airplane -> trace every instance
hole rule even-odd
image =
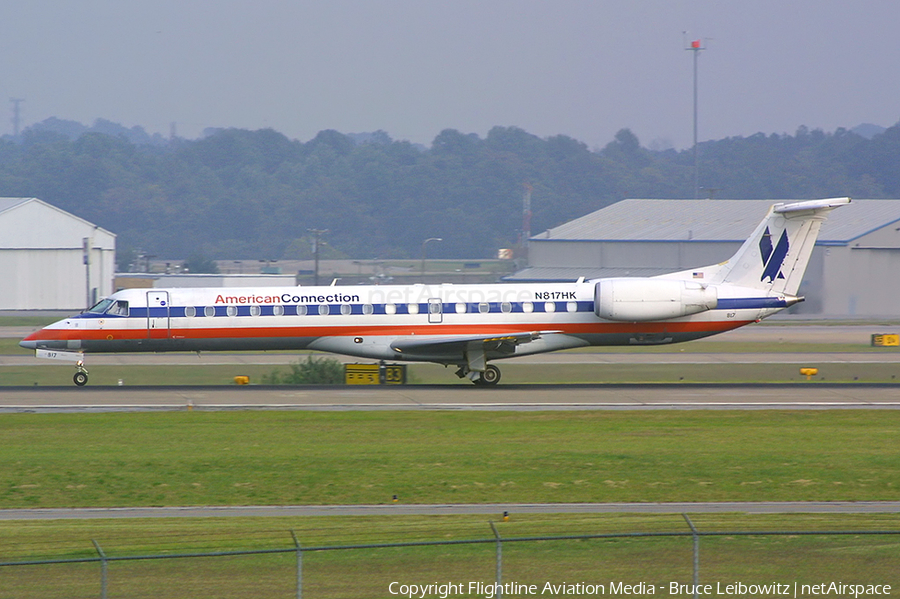
[[[490,361],[588,346],[657,345],[700,339],[756,322],[804,300],[797,292],[822,223],[830,211],[851,202],[849,197],[774,204],[755,230],[730,259],[722,263],[653,277],[604,278],[566,283],[420,284],[397,286],[313,286],[309,287],[124,289],[109,296],[86,311],[54,323],[27,336],[19,345],[35,351],[38,357],[76,361],[75,385],[83,386],[89,381],[83,355],[91,353],[191,351],[314,350],[382,361],[423,361],[457,367],[456,374],[478,385],[496,385],[500,379],[500,369]]]

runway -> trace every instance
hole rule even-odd
[[[900,383],[869,384],[804,382],[787,384],[585,384],[561,385],[502,385],[492,388],[482,388],[464,384],[354,387],[328,386],[96,387],[5,387],[0,394],[0,413],[23,412],[99,412],[205,410],[313,410],[320,411],[375,410],[682,410],[837,409],[900,409]]]
[[[364,516],[392,516],[493,515],[499,517],[505,512],[512,514],[564,514],[633,513],[656,514],[710,513],[785,514],[855,514],[900,513],[900,502],[675,502],[671,503],[565,503],[543,504],[447,504],[432,505],[422,504],[283,506],[200,506],[178,507],[67,508],[0,509],[0,521],[77,519],[81,520],[98,519],[176,518]]]

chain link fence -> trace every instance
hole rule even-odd
[[[464,540],[443,540],[364,544],[305,546],[292,534],[283,548],[145,555],[108,555],[100,542],[94,541],[94,556],[84,557],[0,562],[0,599],[167,598],[304,598],[308,599],[402,597],[552,597],[625,595],[749,597],[810,597],[824,595],[832,597],[890,596],[900,593],[900,530],[732,531],[704,532],[685,516],[686,530],[678,531],[514,537],[504,538],[492,521],[488,537]]]

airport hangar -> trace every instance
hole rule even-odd
[[[526,269],[503,279],[507,281],[574,281],[579,277],[650,276],[726,261],[750,234],[773,203],[793,200],[655,200],[627,199],[536,235],[529,240],[529,261]],[[114,291],[115,235],[89,222],[35,198],[0,198],[0,310],[79,310]],[[788,313],[811,317],[900,317],[900,221],[900,200],[854,200],[851,204],[833,212],[825,222],[800,291],[808,300],[791,308]],[[162,281],[154,281],[122,286],[159,286]],[[170,286],[194,286],[184,281],[164,281]],[[284,282],[253,280],[253,284],[280,284]],[[228,280],[229,285],[246,285],[252,282]],[[204,281],[205,285],[225,284],[221,281]]]
[[[85,220],[33,197],[29,198],[0,198],[0,310],[83,310],[98,299],[112,293],[115,268],[115,235]]]
[[[759,223],[772,204],[800,200],[706,200],[626,199],[529,238],[527,268],[503,279],[512,282],[574,281],[579,277],[594,278],[627,276],[651,276],[718,263],[731,257]],[[786,313],[809,318],[871,318],[900,317],[900,200],[854,200],[851,204],[834,211],[823,225],[800,290],[806,301],[792,307]]]

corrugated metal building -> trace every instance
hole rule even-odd
[[[729,258],[762,219],[772,204],[791,200],[652,200],[628,199],[544,232],[529,239],[529,267],[505,279],[513,281],[572,281],[579,277],[650,276],[717,263]],[[900,200],[854,200],[852,204],[833,211],[823,226],[800,291],[808,300],[791,308],[791,313],[812,315],[862,317],[900,317]]]
[[[138,288],[196,288],[219,287],[239,288],[252,287],[289,287],[296,286],[296,276],[289,274],[212,274],[190,273],[172,274],[150,273],[120,273],[115,277],[116,290]]]
[[[89,222],[35,198],[0,198],[0,310],[78,310],[86,308],[87,304],[113,292],[113,280],[115,268],[115,235]]]

